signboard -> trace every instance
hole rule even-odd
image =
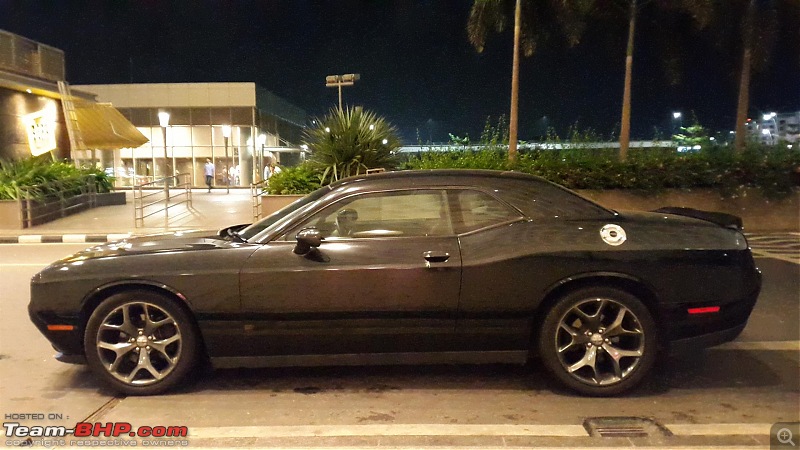
[[[56,133],[57,113],[54,105],[51,105],[39,111],[21,117],[26,128],[30,150],[33,156],[37,156],[56,149],[57,148]]]

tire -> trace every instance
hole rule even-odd
[[[95,309],[88,320],[84,337],[84,349],[88,365],[94,373],[113,389],[127,395],[152,395],[162,393],[178,385],[194,367],[198,359],[198,335],[192,319],[176,302],[162,295],[144,290],[132,290],[110,296]]]
[[[619,289],[600,287],[590,287],[570,292],[560,299],[546,314],[541,326],[538,343],[540,357],[545,368],[565,386],[584,395],[595,396],[608,396],[620,394],[636,386],[652,368],[657,358],[658,346],[657,327],[647,307],[636,297]]]

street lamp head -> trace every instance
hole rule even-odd
[[[330,133],[331,129],[328,127],[326,127],[325,130],[327,133]]]
[[[344,82],[351,82],[351,83],[359,80],[360,78],[360,74],[343,74],[345,75],[341,75],[341,81]]]
[[[676,119],[681,118],[682,114],[681,112],[673,112],[673,118]]]
[[[764,114],[763,116],[763,120],[765,121],[770,120],[777,116],[778,115],[774,112],[770,112],[772,113]]]
[[[228,138],[231,136],[231,127],[228,125],[223,125],[222,128],[223,137]]]
[[[167,127],[169,124],[170,115],[168,112],[164,111],[159,111],[158,114],[159,122],[161,127]]]

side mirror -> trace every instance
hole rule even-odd
[[[231,237],[237,232],[240,231],[251,224],[239,224],[220,229],[217,235],[222,238]]]
[[[300,255],[305,255],[310,252],[312,248],[316,248],[321,245],[323,238],[319,229],[315,228],[307,228],[299,231],[296,237],[297,244],[294,249],[294,253]]]

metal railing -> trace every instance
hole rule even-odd
[[[252,213],[254,222],[261,218],[262,211],[262,207],[261,196],[266,193],[265,191],[267,186],[268,180],[264,180],[257,183],[252,183],[250,187],[252,206]]]
[[[21,228],[27,228],[53,220],[57,218],[61,218],[84,209],[96,207],[96,183],[94,175],[90,175],[76,180],[59,180],[17,188],[17,197],[19,205]]]
[[[134,224],[136,228],[144,226],[144,219],[163,212],[165,227],[168,226],[169,216],[169,208],[182,204],[187,204],[190,209],[192,206],[191,173],[180,173],[174,176],[158,179],[148,183],[133,186],[134,198]]]

